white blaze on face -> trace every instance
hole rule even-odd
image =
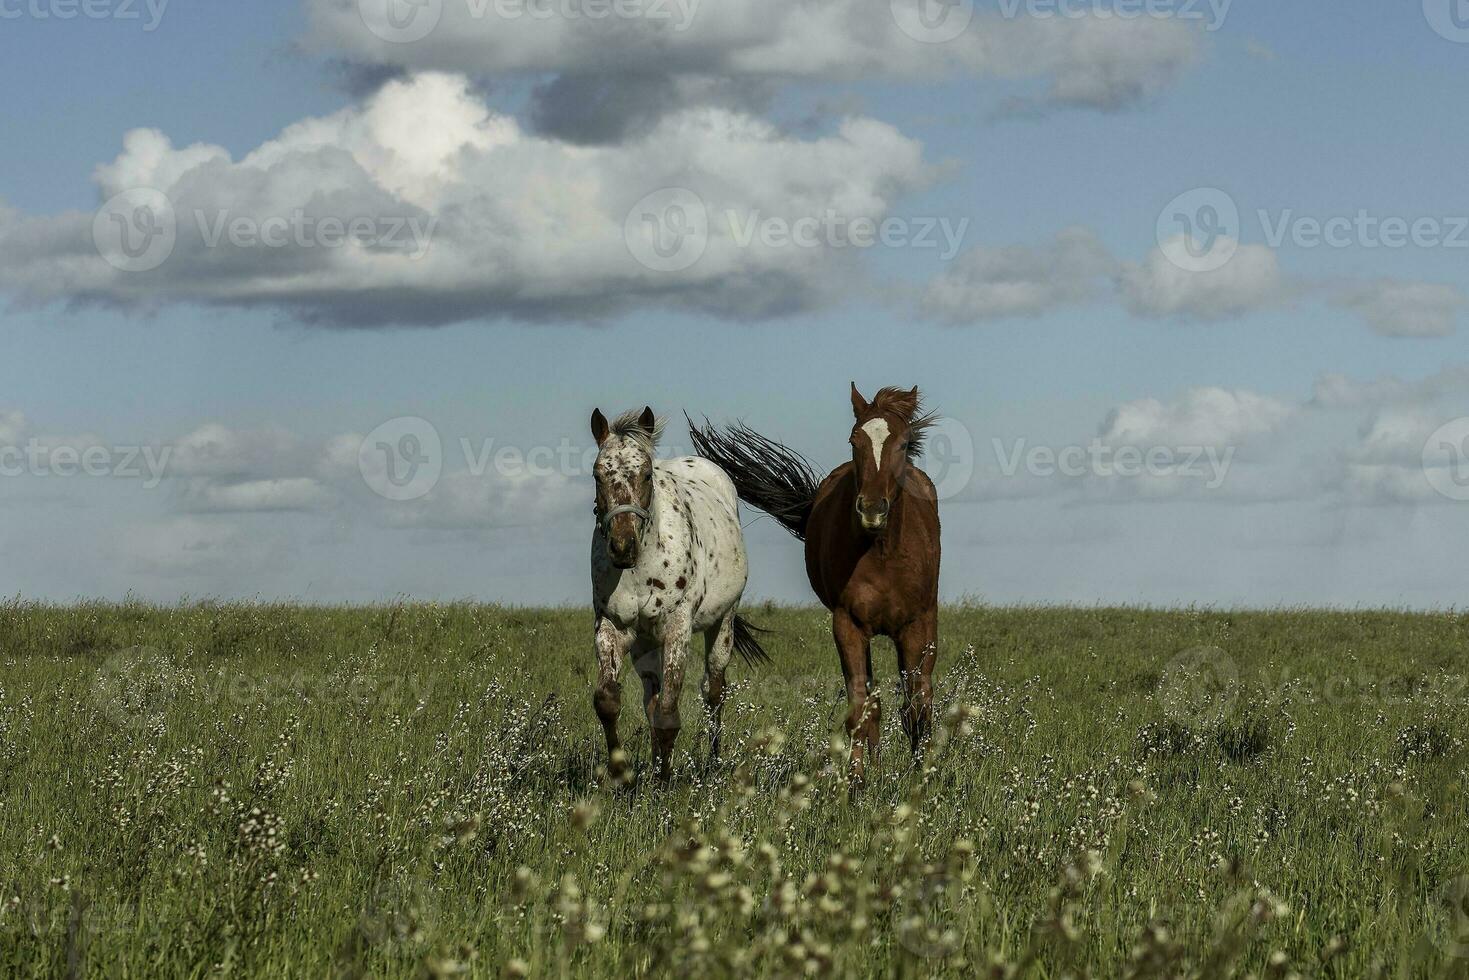
[[[862,430],[868,435],[877,467],[881,470],[882,462],[882,451],[889,434],[889,427],[886,421],[879,416],[863,424]]]

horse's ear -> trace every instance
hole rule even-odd
[[[856,387],[855,382],[851,382],[851,396],[854,415],[859,421],[866,412],[871,408],[869,404]]]
[[[656,425],[656,418],[651,407],[646,406],[639,418],[639,425],[651,438],[654,434]]]
[[[609,425],[607,420],[599,408],[595,408],[591,420],[591,430],[597,445],[600,447],[607,437],[609,432]]]

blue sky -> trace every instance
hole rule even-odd
[[[1181,17],[1120,22],[1092,3],[1064,22],[983,4],[963,36],[931,45],[903,36],[888,5],[822,0],[819,30],[754,0],[696,9],[690,30],[670,37],[645,22],[465,19],[456,0],[427,39],[383,44],[345,0],[275,0],[243,6],[171,1],[159,17],[56,19],[57,0],[0,4],[0,79],[8,92],[0,166],[0,319],[14,365],[0,394],[0,445],[171,449],[159,480],[21,472],[0,476],[0,591],[34,597],[223,595],[369,601],[401,594],[563,603],[584,600],[591,489],[583,471],[468,473],[459,440],[494,449],[587,444],[587,415],[635,406],[745,420],[830,466],[844,458],[848,385],[917,384],[963,434],[966,471],[945,500],[945,593],[1010,602],[1458,605],[1466,504],[1435,488],[1462,465],[1437,432],[1469,414],[1463,335],[1469,247],[1270,246],[1257,215],[1429,220],[1449,236],[1469,205],[1462,173],[1469,133],[1449,108],[1469,73],[1469,46],[1436,34],[1421,4],[1232,4],[1217,31]],[[85,232],[115,187],[97,169],[122,158],[118,180],[161,187],[187,227],[206,204],[259,220],[295,206],[344,218],[424,213],[441,221],[423,262],[391,267],[317,248],[285,256],[181,240],[159,269],[117,273]],[[793,219],[827,206],[850,218],[966,222],[961,253],[947,261],[930,248],[760,250],[715,235],[687,272],[633,267],[618,232],[630,202],[668,186],[694,187],[716,218],[727,208]],[[428,419],[443,441],[444,481],[413,502],[383,500],[353,461],[365,433],[403,415]],[[1238,254],[1209,272],[1177,269],[1156,227],[1165,204],[1194,188],[1218,188],[1239,208]],[[1160,449],[1172,465],[1140,475],[1003,473],[1003,450],[1088,443]],[[807,601],[798,545],[760,520],[751,524],[752,595]],[[1195,448],[1229,456],[1219,487],[1183,465]],[[162,133],[165,149],[124,146],[138,129]],[[577,115],[590,91],[609,96],[608,111]],[[281,133],[314,118],[309,137]]]

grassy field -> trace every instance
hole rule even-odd
[[[721,765],[707,767],[696,682],[688,685],[675,780],[664,788],[646,778],[647,730],[633,697],[622,724],[636,766],[632,785],[609,786],[590,696],[590,613],[450,605],[342,609],[251,605],[49,607],[14,603],[0,607],[0,974],[22,977],[283,976],[747,976],[1469,976],[1468,615],[956,608],[944,611],[937,688],[944,723],[922,767],[912,765],[898,729],[891,646],[875,652],[884,692],[885,755],[864,796],[848,802],[836,735],[845,706],[823,611],[757,607],[750,618],[772,628],[773,666],[756,673],[736,662]]]

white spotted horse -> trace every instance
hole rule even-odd
[[[736,651],[750,664],[769,660],[750,625],[736,613],[747,582],[748,568],[735,487],[719,465],[698,457],[657,460],[654,451],[663,425],[649,409],[626,412],[610,424],[598,408],[590,423],[599,450],[594,467],[596,525],[590,550],[598,673],[593,702],[605,733],[611,774],[622,777],[626,764],[617,729],[621,705],[620,673],[630,657],[641,679],[651,736],[653,768],[660,781],[669,778],[673,746],[680,729],[679,702],[692,635],[701,632],[705,639],[705,670],[702,689],[709,720],[711,760],[718,757],[726,667]]]

